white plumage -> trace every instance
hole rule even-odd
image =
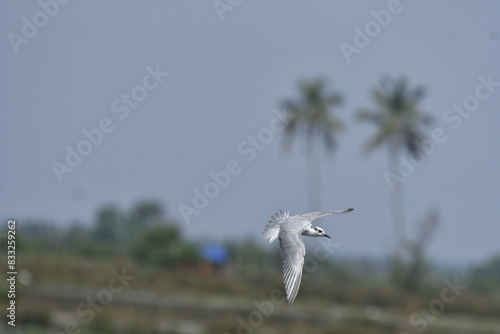
[[[316,219],[327,215],[351,212],[353,208],[346,209],[327,212],[314,212],[290,216],[288,211],[279,210],[270,218],[267,225],[262,233],[263,238],[267,239],[271,242],[278,238],[280,242],[280,249],[283,262],[283,277],[288,305],[290,306],[296,298],[300,285],[305,253],[305,246],[301,236],[302,235],[317,237],[321,236],[331,238],[321,227],[313,227],[311,223]]]

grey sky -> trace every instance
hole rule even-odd
[[[437,260],[463,264],[499,253],[500,153],[499,85],[477,89],[483,77],[500,83],[500,3],[491,1],[388,1],[288,1],[256,2],[244,1],[219,16],[212,2],[160,1],[72,1],[55,9],[52,0],[44,0],[54,17],[37,13],[43,10],[36,1],[11,1],[0,4],[1,59],[0,186],[1,217],[56,219],[60,224],[76,221],[91,222],[96,209],[104,203],[114,203],[125,209],[140,199],[158,199],[166,208],[169,216],[183,222],[178,204],[192,205],[195,188],[201,189],[212,180],[208,173],[220,171],[233,159],[241,169],[198,215],[191,216],[191,224],[183,231],[193,237],[258,237],[270,216],[279,209],[289,209],[293,215],[307,210],[306,161],[299,141],[290,154],[284,153],[279,132],[249,161],[250,153],[241,154],[240,144],[268,129],[282,98],[296,96],[296,79],[320,75],[328,77],[347,100],[338,115],[348,126],[335,154],[322,160],[322,208],[326,210],[355,207],[354,214],[318,220],[341,246],[338,253],[382,255],[391,249],[392,235],[389,206],[389,188],[384,176],[387,169],[387,151],[379,150],[367,157],[359,152],[362,144],[376,129],[354,121],[354,111],[370,104],[369,91],[386,74],[407,76],[412,85],[421,84],[429,88],[423,107],[436,118],[431,130],[441,128],[446,140],[436,145],[434,153],[405,180],[406,217],[411,226],[434,206],[439,212],[443,224],[430,250]],[[65,164],[67,144],[74,150],[85,137],[82,131],[96,129],[103,120],[110,132],[103,134],[102,140],[71,173],[64,173],[60,183],[52,167],[54,161]],[[348,63],[340,47],[342,42],[355,45],[355,26],[364,31],[366,24],[375,20],[371,13],[389,8],[397,8],[387,25],[368,24],[373,36],[367,46],[358,48]],[[39,20],[38,32],[14,49],[11,32],[23,38],[24,16],[29,21]],[[471,113],[466,118],[450,111],[445,121],[446,110],[468,102]],[[141,101],[127,105],[121,94],[133,94]],[[169,72],[158,80],[144,77],[153,71]]]

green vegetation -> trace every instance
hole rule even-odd
[[[140,263],[144,263],[171,268],[177,267],[183,263],[194,264],[199,263],[200,257],[195,246],[187,243],[180,239],[180,233],[178,228],[174,226],[165,227],[161,226],[156,226],[150,230],[142,233],[135,239],[130,248],[130,252],[133,259]]]
[[[496,256],[485,263],[475,266],[471,271],[469,275],[469,283],[472,288],[478,291],[489,293],[494,292],[498,292],[500,289],[500,255]]]

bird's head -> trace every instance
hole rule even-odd
[[[331,237],[325,232],[323,228],[316,226],[310,228],[308,236],[315,237],[326,237],[331,239]]]

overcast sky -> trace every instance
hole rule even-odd
[[[284,152],[278,116],[282,99],[296,96],[296,80],[324,75],[345,98],[345,104],[336,111],[347,127],[334,154],[322,158],[322,210],[355,207],[350,215],[326,217],[318,221],[340,246],[339,255],[383,255],[391,250],[390,189],[384,175],[388,168],[385,148],[368,155],[361,154],[361,145],[376,131],[372,125],[355,122],[354,114],[359,108],[372,106],[368,93],[386,75],[407,77],[411,85],[424,85],[428,92],[421,107],[436,120],[426,133],[436,135],[430,155],[404,179],[406,218],[410,230],[433,207],[439,212],[442,225],[429,251],[435,259],[457,264],[483,260],[500,252],[500,178],[498,172],[500,161],[500,3],[493,1],[230,1],[71,1],[65,5],[54,0],[4,1],[0,4],[0,57],[1,112],[0,133],[0,216],[4,222],[8,217],[53,219],[62,225],[75,221],[91,222],[98,207],[111,202],[126,210],[139,200],[156,199],[165,206],[168,216],[182,224],[184,233],[194,238],[258,238],[269,217],[280,208],[295,214],[308,211],[305,151],[299,142],[289,154]],[[192,206],[197,189],[214,197],[198,201],[199,209],[189,216],[189,225],[178,208]],[[215,189],[210,173],[228,169],[229,180],[223,177]]]

